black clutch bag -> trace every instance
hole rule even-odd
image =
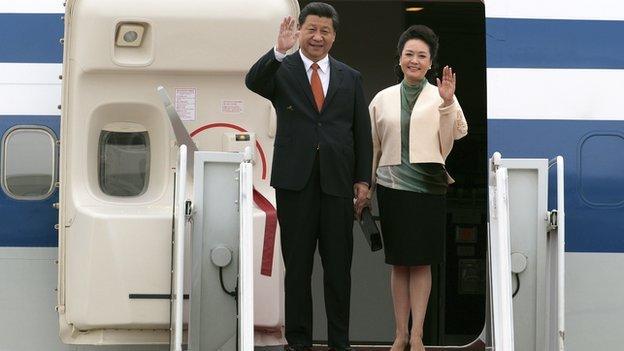
[[[380,232],[374,219],[368,207],[365,207],[362,211],[360,220],[358,222],[362,231],[364,236],[373,252],[382,249],[383,246]]]

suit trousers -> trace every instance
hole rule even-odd
[[[353,198],[336,197],[323,193],[321,188],[319,158],[317,153],[309,180],[304,188],[299,191],[276,189],[277,213],[281,231],[281,246],[285,267],[285,335],[289,345],[312,346],[312,323],[313,319],[311,287],[311,278],[317,241],[323,269],[325,309],[328,323],[328,346],[339,350],[349,348],[349,321],[351,278],[350,274],[353,246]]]

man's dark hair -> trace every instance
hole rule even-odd
[[[431,70],[427,73],[427,77],[431,80],[437,76],[437,62],[436,62],[439,45],[439,41],[438,37],[432,29],[424,25],[412,25],[400,35],[397,47],[397,51],[396,55],[397,62],[399,61],[406,42],[413,39],[419,39],[426,43],[429,48],[432,66]],[[403,80],[403,74],[398,64],[395,71],[399,79]]]
[[[337,32],[339,25],[339,17],[338,13],[333,6],[326,3],[320,2],[311,2],[302,9],[298,19],[299,27],[301,27],[309,15],[315,15],[321,17],[327,18],[331,18],[333,26],[334,31]]]

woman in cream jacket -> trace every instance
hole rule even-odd
[[[374,98],[370,105],[373,145],[373,189],[377,191],[386,260],[392,266],[391,281],[396,327],[396,336],[391,351],[402,351],[408,347],[413,351],[425,351],[422,341],[423,326],[431,285],[431,265],[444,261],[444,244],[446,229],[446,195],[447,185],[453,182],[443,166],[455,140],[467,135],[467,124],[460,106],[454,95],[456,76],[448,66],[443,69],[442,80],[437,79],[437,87],[428,83],[426,76],[435,60],[438,48],[438,38],[430,28],[420,25],[409,27],[399,38],[398,49],[401,83],[382,90]],[[408,330],[410,310],[412,315],[412,329]]]

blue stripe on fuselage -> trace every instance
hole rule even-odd
[[[63,37],[64,28],[63,14],[10,14],[0,13],[0,62],[19,63],[62,63],[63,48],[59,40]]]
[[[506,158],[552,158],[558,155],[564,156],[565,163],[566,252],[624,252],[624,205],[620,203],[624,197],[624,121],[554,120],[529,120],[489,119],[488,124],[488,154],[498,151]],[[556,190],[552,171],[549,187],[549,208],[555,208]]]
[[[583,68],[624,69],[624,45],[620,44],[620,34],[624,32],[624,21],[576,20],[530,19],[486,18],[487,46],[487,66],[493,68]],[[60,63],[62,59],[62,45],[58,42],[63,36],[63,27],[62,14],[6,14],[0,14],[0,62],[43,63]]]
[[[624,69],[624,47],[621,36],[624,31],[624,21],[576,20],[526,19],[486,18],[486,33],[487,67],[492,68],[572,68],[595,69]]]

